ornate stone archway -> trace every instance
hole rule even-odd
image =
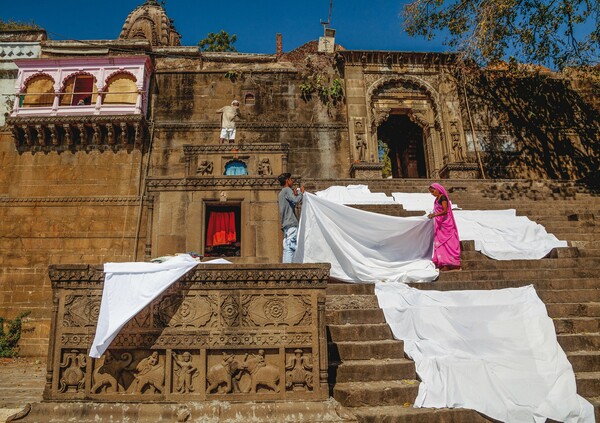
[[[408,116],[410,120],[422,128],[424,136],[424,150],[428,177],[438,177],[440,169],[444,166],[447,154],[442,116],[442,110],[438,92],[426,81],[418,77],[410,75],[388,75],[374,80],[368,87],[366,92],[368,140],[371,151],[377,151],[377,143],[378,139],[377,130],[380,125],[387,120],[391,114],[400,114]]]

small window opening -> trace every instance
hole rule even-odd
[[[241,205],[207,205],[206,212],[204,257],[239,257],[241,250]]]

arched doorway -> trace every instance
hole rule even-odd
[[[410,120],[407,114],[391,114],[388,119],[381,124],[377,130],[377,134],[378,140],[383,142],[387,147],[387,154],[391,163],[391,176],[394,178],[427,178],[427,172],[424,147],[424,136],[422,128]]]

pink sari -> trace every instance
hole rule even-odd
[[[452,210],[452,206],[447,193],[444,187],[438,183],[434,183],[430,186],[437,190],[448,199],[448,209],[447,214],[434,217],[434,249],[432,261],[439,268],[444,266],[455,267],[460,267],[460,244],[457,227],[455,221]],[[443,207],[436,198],[434,202],[434,213],[438,213],[443,212]]]

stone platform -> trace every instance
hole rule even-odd
[[[94,335],[102,294],[104,275],[100,266],[80,265],[51,266],[50,271],[54,300],[51,335],[43,400],[27,407],[17,421],[30,422],[65,422],[76,416],[77,422],[116,421],[222,422],[295,421],[326,422],[356,421],[336,400],[329,398],[327,348],[325,329],[325,290],[329,276],[329,264],[291,265],[198,265],[172,285],[139,313],[123,328],[100,359],[92,359],[87,354]]]

